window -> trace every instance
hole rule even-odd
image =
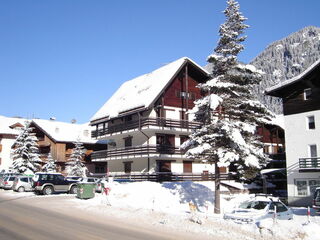
[[[320,187],[320,180],[318,179],[310,179],[308,180],[304,179],[300,179],[295,181],[296,189],[296,195],[299,196],[309,196],[314,194],[316,189],[316,188]]]
[[[132,136],[130,136],[125,138],[124,137],[124,141],[125,147],[131,147],[132,145]]]
[[[274,210],[274,206],[276,206],[277,210],[275,211],[280,212],[284,212],[288,210],[287,207],[282,204],[283,203],[277,202],[272,202],[270,206],[269,210]]]
[[[97,164],[95,166],[95,173],[106,173],[105,165]]]
[[[311,99],[312,92],[311,88],[307,88],[309,89],[305,89],[304,92],[304,100],[308,100]]]
[[[28,182],[28,178],[21,178],[19,179],[23,182]]]
[[[317,145],[313,144],[315,145],[309,145],[309,157],[314,158],[318,157],[317,156]]]
[[[296,181],[297,193],[298,196],[307,196],[308,194],[308,190],[307,181],[305,180],[298,180],[300,181]]]
[[[182,91],[176,91],[176,97],[185,99],[188,98],[190,100],[195,100],[195,93]]]
[[[315,117],[313,116],[308,116],[307,119],[308,129],[315,129]]]
[[[310,194],[314,194],[314,193],[316,189],[316,188],[320,186],[320,180],[310,180],[308,181],[309,185],[309,188]]]
[[[124,172],[127,173],[131,173],[132,167],[131,169],[132,165],[132,162],[123,162],[124,164]]]
[[[181,145],[190,138],[189,137],[189,136],[181,135],[180,138],[180,143]]]
[[[124,119],[125,123],[126,122],[132,121],[132,115],[128,115],[130,116],[125,116]]]

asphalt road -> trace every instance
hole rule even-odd
[[[39,204],[33,199],[29,199],[28,204],[23,203],[23,198],[10,199],[2,197],[0,192],[0,240],[27,239],[38,240],[54,239],[58,240],[63,239],[70,239],[74,240],[79,239],[94,240],[99,239],[126,240],[143,239],[147,240],[154,239],[182,239],[182,238],[165,233],[133,227],[129,227],[125,224],[121,224],[109,221],[98,222],[98,221],[91,219],[85,219],[74,214],[65,214],[33,206],[29,203],[33,201],[35,205]],[[48,208],[50,208],[50,200],[48,203]]]

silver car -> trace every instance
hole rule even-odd
[[[9,190],[12,189],[13,184],[15,177],[16,176],[10,176],[6,177],[3,181],[3,189]]]
[[[24,176],[18,176],[20,177],[16,177],[13,183],[12,189],[15,191],[20,192],[29,191],[33,191],[32,184],[32,177]]]
[[[279,200],[279,198],[268,195],[261,194],[254,197],[242,203],[239,207],[232,210],[232,212],[224,214],[224,218],[233,220],[237,222],[255,223],[267,218],[276,218],[282,220],[289,220],[293,219],[293,214],[292,210]]]

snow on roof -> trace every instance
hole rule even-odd
[[[17,128],[13,128],[9,127],[12,126],[17,123],[22,124],[20,125],[25,125],[25,123],[26,119],[22,118],[14,118],[2,116],[0,116],[0,134],[6,134],[17,135],[19,134],[19,130]]]
[[[113,95],[98,111],[91,119],[91,121],[100,119],[106,117],[112,118],[113,117],[117,117],[119,113],[134,109],[139,108],[149,107],[156,98],[161,91],[166,87],[169,82],[183,65],[187,61],[191,62],[198,67],[208,74],[210,74],[200,66],[187,57],[183,57],[162,67],[157,69],[152,72],[138,77],[124,83],[121,86]]]
[[[281,82],[276,85],[266,89],[266,92],[267,94],[274,91],[285,87],[294,83],[298,81],[308,74],[308,73],[316,68],[320,63],[320,59],[313,63],[313,64],[300,74],[292,78],[285,81]]]
[[[270,119],[272,120],[269,122],[270,124],[278,126],[282,128],[283,129],[285,129],[284,116],[285,115],[281,114],[279,115],[275,115],[275,117]]]
[[[285,168],[271,168],[269,169],[263,169],[259,172],[262,174],[265,174],[277,172],[285,171],[287,169]]]
[[[32,122],[37,126],[40,128],[53,139],[58,142],[75,142],[79,139],[80,142],[85,143],[95,143],[98,141],[96,140],[91,139],[91,127],[87,124],[75,124],[56,121],[39,119],[34,119]]]

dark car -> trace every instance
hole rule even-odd
[[[78,181],[71,180],[67,180],[61,173],[36,173],[33,179],[33,187],[36,194],[40,194],[49,195],[53,193],[59,192],[63,192],[72,194],[76,194],[77,192],[77,185],[76,185]]]
[[[319,214],[320,210],[320,187],[318,188],[316,188],[316,189],[313,196],[313,206],[312,206]]]

